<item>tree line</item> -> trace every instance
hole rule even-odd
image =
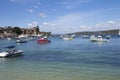
[[[4,27],[0,27],[0,33],[5,33],[3,32],[10,33],[14,33],[18,35],[20,35],[22,32],[21,28],[16,26],[14,27],[10,26],[6,26]]]

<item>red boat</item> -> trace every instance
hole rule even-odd
[[[43,44],[50,43],[50,40],[48,40],[44,38],[41,38],[37,40],[37,43]]]

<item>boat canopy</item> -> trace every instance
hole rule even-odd
[[[14,46],[8,46],[3,48],[10,48],[8,49],[15,48],[15,46]]]

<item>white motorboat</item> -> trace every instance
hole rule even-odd
[[[111,37],[111,35],[109,35],[105,37],[107,38],[105,39],[110,39]]]
[[[108,39],[104,39],[102,36],[94,37],[96,36],[91,36],[90,39],[92,42],[108,42]]]
[[[18,39],[17,41],[16,39],[16,43],[27,43],[27,40]]]
[[[63,40],[72,40],[74,38],[70,37],[63,37]]]
[[[7,40],[10,41],[13,39],[9,37],[8,36]]]
[[[19,35],[18,38],[28,38],[28,35]]]
[[[89,35],[82,35],[82,38],[89,38]]]
[[[0,58],[15,57],[24,55],[22,54],[23,52],[23,50],[19,50],[15,49],[15,46],[7,46],[9,47],[4,47],[10,50],[2,52],[0,54]]]
[[[74,33],[73,35],[69,36],[68,35],[64,35],[62,38],[64,39],[62,40],[73,40],[75,35]]]

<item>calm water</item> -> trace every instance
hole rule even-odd
[[[12,58],[0,58],[0,80],[119,80],[120,78],[120,37],[116,38],[112,38],[111,37],[110,42],[104,43],[93,43],[89,41],[89,39],[76,38],[73,40],[69,41],[65,41],[61,39],[57,38],[50,38],[51,42],[50,44],[37,44],[36,41],[29,41],[28,43],[16,44],[15,41],[0,40],[0,46],[1,50],[4,46],[10,45],[14,45],[18,48],[24,50],[24,56],[20,57]]]

